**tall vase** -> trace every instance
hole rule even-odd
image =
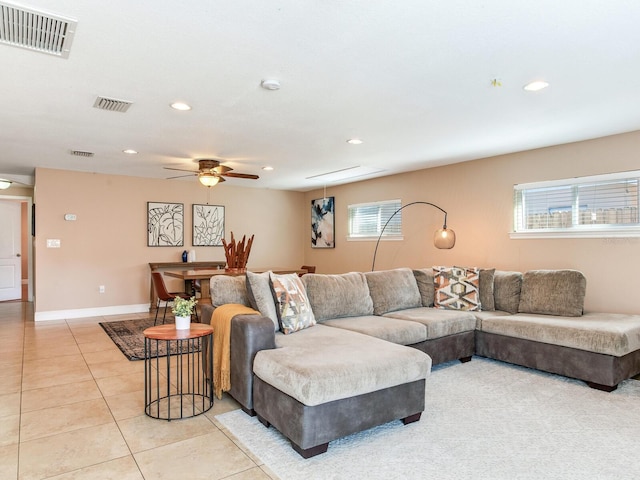
[[[176,330],[183,330],[190,329],[191,318],[190,314],[189,316],[175,316],[175,326]]]

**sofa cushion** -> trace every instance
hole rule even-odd
[[[300,330],[314,326],[316,323],[304,286],[300,278],[297,274],[278,274],[270,273],[271,284],[276,302],[276,311],[281,331],[285,334],[290,334]]]
[[[270,318],[274,324],[274,330],[279,330],[278,316],[271,286],[270,272],[258,273],[246,272],[246,284],[249,301],[252,308],[259,311],[261,315]]]
[[[364,394],[407,383],[425,379],[430,374],[431,358],[421,351],[350,331],[319,324],[312,328],[303,330],[293,335],[276,334],[276,344],[279,348],[262,350],[257,353],[253,365],[253,371],[259,378],[306,405],[311,406]]]
[[[522,282],[522,273],[518,272],[496,270],[494,276],[494,297],[496,310],[503,311],[514,314],[518,312]]]
[[[316,321],[321,322],[328,319],[367,315],[373,314],[373,302],[369,293],[369,288],[364,274],[359,272],[352,272],[339,275],[306,274],[302,278]]]
[[[479,287],[479,270],[476,268],[433,266],[435,291],[434,306],[436,308],[470,311],[480,310]]]
[[[574,270],[533,270],[525,273],[523,279],[518,312],[525,313],[544,314],[566,316],[581,316],[583,312],[584,300],[586,285],[586,279],[581,272]]]
[[[427,340],[427,330],[426,326],[418,322],[404,321],[398,319],[379,316],[368,315],[370,316],[347,317],[327,320],[322,323],[332,327],[341,328],[360,333],[401,345],[409,345],[421,342]]]
[[[480,269],[479,278],[479,294],[481,306],[481,310],[486,311],[495,311],[494,286],[495,269]]]
[[[210,278],[210,293],[212,305],[216,307],[226,304],[241,304],[247,306],[251,306],[249,299],[246,284],[246,279],[244,275],[239,276],[215,275]]]
[[[367,272],[365,274],[373,304],[374,312],[375,315],[382,315],[388,312],[410,308],[414,308],[422,306],[422,301],[416,280],[411,269],[407,268],[401,268],[392,270]]]
[[[566,317],[549,315],[521,314],[507,316],[482,318],[481,331],[572,348],[619,357],[640,349],[640,316],[632,315],[605,313],[587,313],[580,317]]]
[[[434,276],[432,268],[426,268],[422,269],[414,269],[413,273],[416,280],[421,297],[423,307],[433,307],[434,303]]]
[[[475,330],[476,324],[476,318],[474,313],[460,310],[451,310],[422,307],[392,312],[383,315],[386,317],[407,321],[420,323],[426,327],[427,340],[444,337],[446,336]]]

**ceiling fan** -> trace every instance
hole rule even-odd
[[[189,175],[181,175],[167,178],[170,179],[180,178],[193,175],[197,176],[200,182],[204,185],[208,187],[214,186],[219,183],[225,181],[224,177],[228,177],[250,179],[259,179],[258,175],[238,173],[233,173],[231,168],[220,164],[220,161],[212,159],[200,159],[198,162],[198,171],[189,170],[177,168],[163,167],[168,170],[191,172]]]

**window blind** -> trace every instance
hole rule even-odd
[[[401,207],[401,200],[391,200],[386,201],[348,205],[349,238],[355,238],[378,237],[389,218]],[[388,237],[401,236],[402,218],[401,216],[402,212],[398,212],[391,220],[385,229],[383,237]]]
[[[514,186],[514,232],[541,231],[586,231],[590,229],[603,230],[624,227],[640,227],[638,215],[640,172],[627,172],[626,176],[615,174],[570,179],[556,182],[546,182],[538,186],[534,184],[518,185]]]

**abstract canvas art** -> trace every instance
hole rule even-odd
[[[311,223],[312,235],[311,240],[312,244],[312,248],[335,248],[335,231],[334,220],[335,204],[334,197],[326,197],[319,199],[311,200]]]
[[[148,224],[148,246],[183,246],[184,242],[184,204],[180,203],[147,202]]]
[[[211,205],[193,204],[193,233],[192,242],[193,246],[223,246],[222,241],[224,237],[225,207],[218,205]]]

